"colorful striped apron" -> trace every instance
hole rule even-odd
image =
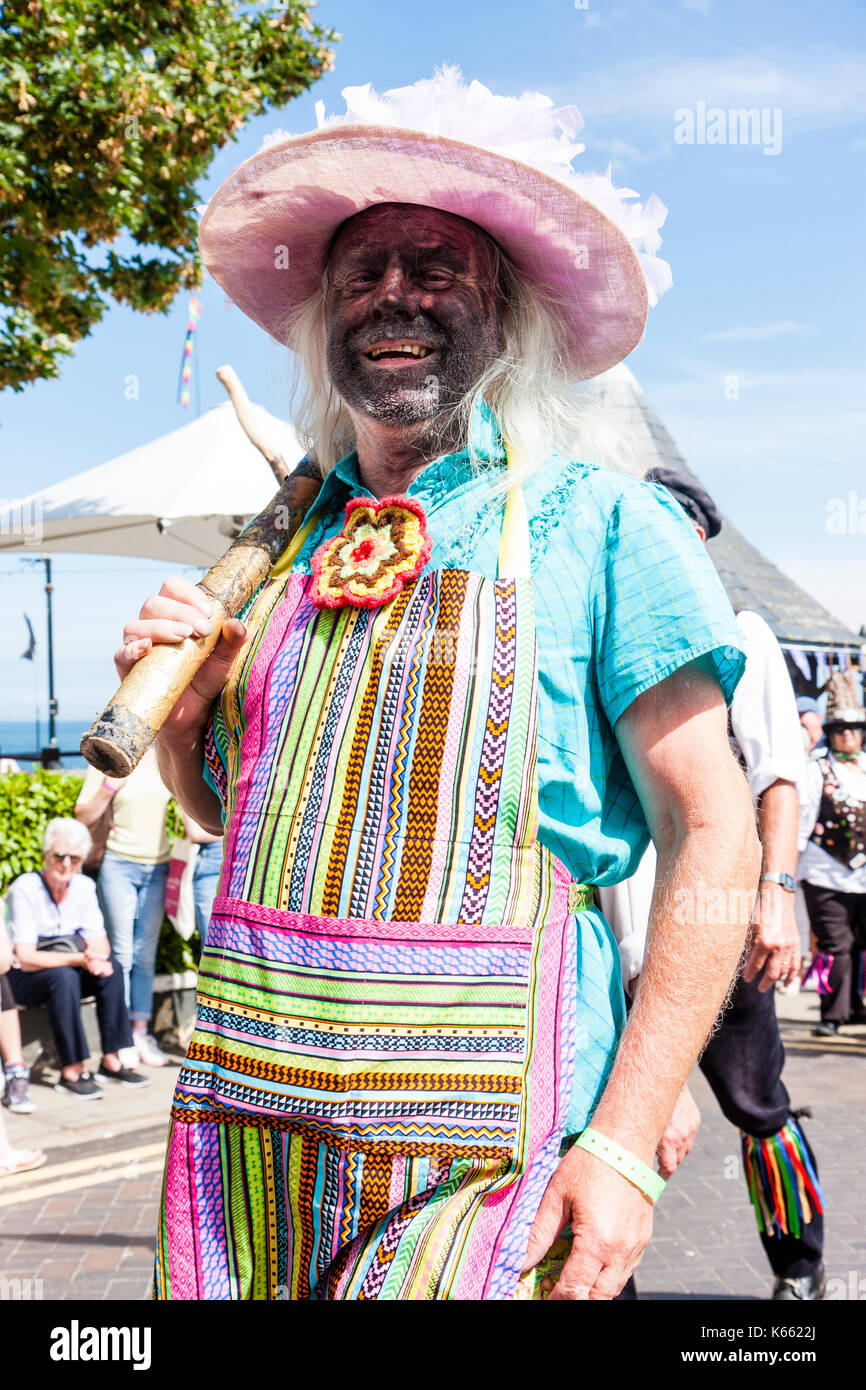
[[[600,1093],[616,1046],[618,1022],[604,983],[613,949],[582,889],[537,838],[536,644],[528,573],[491,580],[463,570],[427,571],[382,609],[316,608],[306,575],[272,578],[247,616],[248,636],[218,709],[229,743],[226,857],[200,968],[195,1030],[174,1097],[157,1249],[155,1296],[178,1299],[508,1299],[515,1296],[532,1221],[560,1154],[569,1102],[583,1085],[587,1116]]]

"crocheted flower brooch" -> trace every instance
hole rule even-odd
[[[354,498],[347,504],[343,528],[340,534],[322,544],[311,558],[313,579],[310,595],[314,604],[328,609],[347,605],[372,608],[380,606],[397,596],[405,584],[417,578],[430,556],[432,545],[423,508],[412,499],[397,495],[384,498],[377,502],[367,498]]]

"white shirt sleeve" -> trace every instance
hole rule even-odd
[[[800,800],[800,814],[798,840],[798,851],[802,854],[815,826],[822,797],[823,781],[819,760],[809,759],[806,764],[798,786],[798,793]]]
[[[649,919],[657,865],[657,857],[654,845],[650,843],[634,874],[629,878],[613,886],[602,886],[597,889],[601,910],[618,943],[623,981],[625,986],[642,971],[645,956]]]
[[[735,691],[731,707],[732,728],[745,760],[750,790],[756,798],[778,779],[797,784],[802,775],[805,763],[804,746],[794,692],[781,649],[768,624],[756,613],[745,611],[736,615],[746,654],[745,670]]]
[[[11,884],[7,893],[6,900],[9,934],[14,946],[20,943],[36,943],[39,933],[39,914],[33,896],[28,890],[35,875],[28,874],[22,876]]]

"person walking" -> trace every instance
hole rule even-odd
[[[799,865],[798,869],[817,951],[811,971],[817,980],[822,1020],[813,1031],[816,1036],[834,1037],[842,1025],[866,1023],[864,964],[866,957],[866,754],[863,750],[866,710],[846,673],[836,673],[828,684],[828,704],[823,726],[828,747],[821,756],[812,756],[804,775]]]
[[[165,913],[165,890],[170,852],[166,818],[170,795],[160,776],[155,753],[150,749],[130,777],[120,780],[106,777],[89,767],[75,807],[75,816],[85,826],[96,825],[111,806],[111,823],[97,880],[97,894],[111,946],[122,971],[124,995],[132,1024],[132,1041],[139,1063],[154,1067],[166,1066],[169,1060],[149,1030],[153,1009],[153,985],[158,944]]]

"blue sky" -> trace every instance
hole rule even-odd
[[[414,81],[445,60],[498,91],[542,90],[558,104],[576,103],[585,118],[583,169],[613,167],[614,179],[645,196],[654,191],[669,208],[662,252],[673,266],[674,286],[652,313],[646,339],[628,360],[681,449],[730,518],[779,565],[856,630],[866,619],[866,503],[864,365],[863,175],[866,162],[866,9],[860,0],[830,0],[818,6],[796,0],[595,0],[546,0],[410,5],[404,0],[323,0],[316,14],[343,34],[334,71],[306,96],[251,123],[213,162],[201,199],[275,127],[299,132],[315,125],[313,104],[323,98],[329,113],[343,109],[340,88],[369,81],[380,90]],[[8,500],[100,463],[186,422],[175,395],[187,306],[182,298],[167,317],[138,316],[116,306],[70,359],[60,380],[0,396],[0,498]],[[63,716],[94,714],[114,687],[110,658],[124,621],[159,583],[163,569],[147,561],[89,556],[55,558],[57,682]],[[276,414],[286,414],[289,358],[207,282],[197,344],[201,409],[225,399],[213,370],[229,359],[253,396]],[[25,647],[24,609],[44,634],[43,604],[37,568],[10,556],[0,560],[2,718],[32,717],[33,672],[17,655]],[[677,143],[677,111],[696,111],[757,106],[781,113],[779,152],[765,154],[761,145]],[[853,491],[863,506],[862,533],[831,534],[826,527],[833,501]],[[123,383],[130,373],[140,378],[139,399],[126,400]]]

